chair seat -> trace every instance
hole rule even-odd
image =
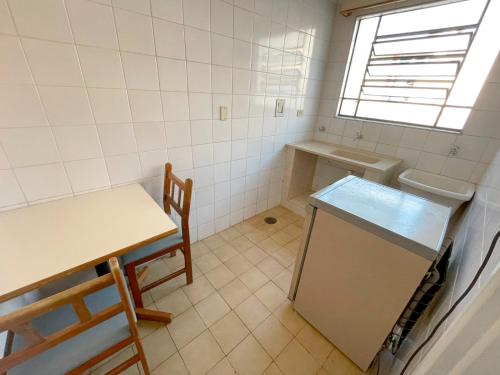
[[[175,234],[169,236],[137,249],[122,256],[121,259],[123,265],[126,265],[136,261],[144,258],[157,252],[171,247],[175,245],[182,244],[183,241],[181,228],[179,226],[179,231]]]
[[[37,289],[38,299],[44,298],[55,294],[71,288],[75,286],[98,277],[97,273],[93,267],[92,267],[67,276],[62,279],[54,281]]]
[[[58,280],[52,282],[39,288],[26,293],[18,297],[9,300],[0,304],[0,316],[5,315],[22,307],[28,305],[41,299],[52,295],[97,277],[97,275],[94,269],[90,268],[65,277],[65,278]]]
[[[128,338],[131,334],[125,313],[123,312],[105,321],[91,329],[87,330],[51,349],[36,356],[9,370],[8,375],[23,375],[27,374],[48,375],[64,374],[89,360],[114,345]],[[41,335],[45,337],[79,321],[69,304],[33,320],[33,326]],[[92,315],[121,301],[115,285],[113,285],[85,297],[85,302]],[[16,334],[13,345],[13,353],[24,346],[23,338]]]

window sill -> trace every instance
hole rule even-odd
[[[335,118],[346,120],[356,121],[376,124],[392,126],[425,130],[436,132],[456,134],[458,135],[463,134],[463,130],[453,129],[449,129],[433,127],[422,125],[411,124],[386,121],[382,121],[362,118],[352,117],[339,115],[335,115]]]

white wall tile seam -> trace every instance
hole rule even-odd
[[[315,119],[316,113],[306,111],[306,115],[301,119],[295,119],[293,116],[293,109],[296,105],[301,107],[303,102],[307,106],[314,105],[309,109],[313,112],[315,104],[314,101],[321,95],[317,89],[310,90],[312,86],[319,88],[321,81],[321,76],[307,73],[306,74],[296,75],[292,72],[285,69],[281,72],[280,68],[281,75],[275,77],[281,77],[281,86],[283,84],[285,77],[292,77],[294,82],[300,83],[299,89],[289,90],[284,86],[278,89],[280,83],[279,80],[274,82],[267,80],[267,85],[265,78],[263,82],[258,82],[260,89],[251,82],[252,86],[249,91],[239,91],[240,88],[233,85],[237,82],[231,79],[232,91],[231,89],[233,95],[225,99],[216,97],[216,92],[215,88],[210,88],[210,90],[193,90],[193,87],[186,87],[185,91],[179,91],[176,89],[171,90],[171,88],[159,87],[158,83],[161,79],[159,75],[160,74],[159,63],[164,58],[168,60],[184,62],[194,60],[189,55],[184,59],[178,59],[176,58],[159,56],[156,45],[158,40],[155,34],[156,30],[152,27],[152,23],[156,18],[161,19],[161,17],[157,17],[141,18],[141,22],[145,22],[150,25],[148,27],[153,34],[152,39],[152,44],[154,47],[154,52],[152,49],[151,52],[156,54],[152,55],[148,53],[144,53],[140,51],[135,51],[134,48],[123,48],[121,42],[122,44],[121,34],[117,30],[117,25],[115,15],[114,8],[119,9],[118,7],[113,7],[113,18],[115,19],[114,34],[117,41],[117,49],[109,46],[105,48],[101,46],[97,46],[92,43],[79,43],[62,42],[59,40],[54,40],[54,38],[39,38],[45,41],[49,41],[55,45],[61,45],[72,46],[71,50],[76,51],[76,58],[80,61],[80,53],[81,55],[80,47],[86,48],[90,48],[91,51],[110,51],[110,53],[119,53],[118,57],[121,64],[118,68],[121,72],[123,79],[125,79],[125,87],[117,86],[108,86],[104,84],[100,84],[97,82],[91,83],[87,82],[87,75],[82,73],[83,62],[78,61],[77,66],[80,75],[82,75],[82,82],[79,86],[75,83],[67,84],[63,82],[56,85],[47,84],[38,80],[30,79],[31,83],[25,87],[36,89],[38,87],[58,88],[62,90],[64,87],[71,88],[78,88],[84,89],[86,95],[82,96],[82,100],[87,103],[86,105],[91,114],[93,123],[82,121],[76,121],[72,118],[69,123],[61,123],[57,121],[53,121],[47,117],[47,108],[43,105],[44,123],[27,122],[23,123],[16,119],[14,122],[4,121],[0,124],[2,130],[6,129],[17,130],[23,128],[35,129],[40,125],[50,128],[50,132],[52,133],[54,129],[70,129],[70,133],[65,132],[60,134],[79,134],[75,131],[81,132],[83,126],[87,126],[92,133],[84,133],[87,134],[93,134],[97,129],[97,136],[98,146],[100,149],[96,155],[100,157],[96,158],[88,156],[80,156],[76,154],[67,160],[60,157],[58,158],[62,161],[55,165],[61,165],[65,170],[65,174],[68,175],[68,170],[65,168],[68,163],[73,165],[77,162],[81,162],[83,163],[87,162],[98,165],[100,159],[101,163],[104,159],[104,164],[108,171],[104,174],[111,174],[112,171],[109,170],[109,163],[112,160],[115,165],[118,160],[129,160],[132,162],[139,164],[139,175],[136,176],[136,181],[140,181],[147,186],[151,186],[151,181],[155,180],[155,184],[159,183],[161,172],[160,170],[156,169],[151,170],[149,166],[150,164],[151,157],[156,157],[162,155],[166,158],[170,158],[170,151],[187,149],[184,143],[179,143],[178,147],[174,147],[177,146],[168,140],[174,135],[170,131],[174,123],[170,120],[176,120],[167,116],[165,113],[165,100],[163,97],[165,93],[173,92],[174,93],[181,93],[184,95],[188,94],[188,100],[191,101],[191,94],[198,95],[202,93],[208,94],[204,97],[202,95],[203,100],[208,100],[207,104],[211,102],[211,107],[210,109],[215,111],[216,107],[221,99],[231,106],[238,106],[242,98],[246,98],[247,104],[245,105],[257,106],[252,109],[248,107],[245,109],[243,113],[239,113],[236,107],[234,113],[232,111],[227,122],[229,124],[233,121],[239,121],[240,119],[247,123],[246,125],[242,124],[238,125],[234,122],[233,126],[233,131],[238,131],[231,136],[229,132],[229,138],[225,136],[223,138],[236,140],[255,140],[259,145],[263,142],[271,147],[267,146],[256,154],[254,150],[250,156],[250,148],[245,154],[239,151],[235,154],[229,157],[229,159],[234,161],[226,167],[224,163],[218,163],[217,160],[213,160],[213,163],[208,167],[211,175],[210,180],[217,178],[221,178],[214,175],[216,173],[216,169],[220,169],[220,167],[227,168],[231,168],[230,175],[228,175],[229,181],[234,178],[239,179],[241,174],[243,176],[250,174],[248,173],[253,172],[249,169],[245,171],[246,168],[250,168],[250,162],[251,158],[256,158],[252,155],[257,155],[257,160],[261,159],[260,164],[265,171],[270,171],[265,174],[269,176],[273,175],[277,175],[276,172],[268,173],[272,170],[278,170],[275,168],[282,168],[282,163],[277,161],[280,159],[276,157],[280,154],[274,154],[280,150],[282,144],[287,140],[297,140],[305,137],[307,138],[311,136],[311,120]],[[124,71],[124,67],[123,56],[130,52],[124,50],[130,50],[134,55],[126,55],[129,56],[137,56],[152,57],[150,61],[156,65],[156,76],[154,81],[159,90],[145,87],[140,87],[140,91],[135,87],[130,87],[129,78]],[[122,109],[129,113],[126,117],[127,118],[133,121],[122,121],[126,119],[122,116],[113,118],[108,116],[104,118],[101,113],[97,119],[95,103],[97,99],[96,95],[99,95],[99,100],[101,100],[100,98],[112,97],[114,96],[123,95],[126,105],[127,106]],[[217,147],[217,143],[223,143],[217,141],[222,139],[219,134],[221,127],[217,127],[217,134],[215,134],[216,126],[222,125],[223,124],[217,121],[214,112],[210,117],[207,112],[207,116],[201,115],[192,116],[189,113],[186,120],[190,119],[192,123],[186,122],[184,126],[190,126],[192,129],[193,124],[199,119],[205,118],[213,124],[211,128],[212,135],[210,140],[201,140],[201,142],[192,142],[188,149],[191,154],[191,160],[196,155],[192,154],[197,150],[202,151],[197,144],[201,145],[206,145],[213,158],[214,147]],[[114,124],[117,129],[131,129],[135,136],[131,140],[130,146],[134,148],[135,151],[127,152],[118,148],[114,149],[108,149],[109,145],[104,145],[101,131],[105,131],[109,133],[106,129],[115,129]],[[134,109],[130,106],[138,104],[136,103],[131,103],[132,99],[136,101],[139,99],[143,100],[148,98],[146,94],[150,95],[154,95],[152,98],[161,96],[163,101],[161,108],[157,108],[160,115],[156,119],[148,115],[148,120],[136,118],[137,113],[134,113]],[[166,138],[166,142],[169,144],[168,148],[164,142],[163,146],[159,146],[162,142],[152,142],[142,145],[140,151],[138,148],[137,139],[138,135],[136,131],[141,130],[135,126],[141,126],[141,124],[154,126],[156,124],[155,132],[158,131],[163,133],[162,137]],[[280,122],[284,125],[276,126],[276,120],[268,116],[272,116],[270,105],[272,104],[272,100],[277,97],[286,97],[290,102],[290,110],[287,117],[284,122]],[[269,65],[256,70],[256,66],[251,67],[250,64],[246,67],[234,64],[228,65],[221,65],[212,63],[210,67],[206,68],[212,69],[217,66],[224,67],[229,67],[236,77],[237,74],[244,74],[245,71],[249,75],[258,74],[256,75],[263,74],[260,76],[266,78],[272,72]],[[311,49],[306,57],[302,58],[302,51],[298,50],[293,52],[298,52],[297,54],[293,54],[293,58],[298,60],[296,62],[302,61],[304,69],[310,70],[312,68],[317,69],[321,65],[323,60],[315,60],[315,56],[324,56],[327,54],[315,54],[313,50]],[[268,201],[263,205],[258,203],[259,210],[267,208],[269,204],[274,205],[279,203],[279,194],[277,194],[273,197],[267,193],[261,196]],[[5,156],[7,162],[0,164],[0,168],[7,168],[7,170],[30,170],[29,167],[38,166],[34,159],[33,160],[30,166],[19,168],[12,168],[12,164],[8,160],[8,156]],[[186,172],[198,175],[204,172],[207,178],[209,176],[202,170],[206,170],[206,167],[198,168],[197,169],[196,164],[191,166],[187,165],[182,168],[192,168],[186,170]],[[255,119],[261,122],[261,131],[256,133],[252,128],[254,125],[248,123],[249,119]],[[269,51],[274,54],[273,50],[279,53],[287,53],[285,46],[277,50],[267,47],[267,42],[263,43],[260,43],[266,46],[264,51]],[[261,187],[271,188],[274,180],[267,178],[263,182],[259,184]],[[79,192],[75,187],[72,180],[67,182],[73,194],[77,194],[82,193],[81,186]],[[313,30],[309,35],[309,31],[302,27],[294,28],[290,26],[286,29],[290,31],[302,29],[302,32],[306,31],[309,36],[315,33]],[[238,220],[237,218],[241,217],[243,210],[237,213],[231,214],[231,221]],[[33,35],[25,34],[23,32],[23,39],[30,40],[38,40],[37,36],[33,37]],[[234,22],[233,25],[233,36],[230,38],[235,42],[239,40],[244,40],[244,38],[240,38],[236,35],[234,35]],[[205,30],[197,27],[186,26],[185,27],[185,20],[182,25],[184,25],[182,29],[186,30],[190,29]],[[220,35],[225,35],[221,33],[212,31],[210,34],[206,34],[208,37]],[[109,186],[114,186],[121,185],[117,181],[109,180]],[[8,89],[18,84],[5,85],[1,82],[0,87],[4,87]],[[197,179],[200,185],[201,186],[206,184],[201,174],[202,180]],[[55,139],[55,145],[59,150],[59,139]],[[250,189],[250,185],[247,186],[243,185],[244,191],[248,191]],[[252,17],[256,17],[257,12],[252,12],[248,14]],[[266,22],[271,26],[273,22],[268,17]],[[256,46],[259,41],[254,39],[252,45]],[[233,143],[233,152],[238,149],[234,147],[240,147]],[[39,105],[42,105],[40,95],[38,95],[38,99]],[[241,126],[245,127],[244,133],[240,133]],[[188,113],[192,111],[190,104],[187,108]],[[249,204],[254,204],[247,200],[243,207]],[[127,11],[120,13],[123,14],[136,13]],[[311,48],[315,39],[311,36]],[[47,163],[49,164],[42,164],[39,166],[49,166],[53,164]],[[271,84],[276,85],[276,89],[272,89],[273,86],[268,86]],[[181,129],[179,122],[175,129]],[[2,154],[7,153],[1,146]],[[70,19],[70,29],[74,28]],[[20,38],[19,33],[13,37],[16,38]],[[30,203],[41,201],[37,199],[30,202]],[[246,141],[241,145],[246,148]],[[252,53],[247,58],[252,59]],[[145,162],[149,163],[146,167],[143,163]],[[254,47],[253,52],[258,51]],[[273,78],[275,76],[270,75],[269,78]],[[147,156],[149,161],[143,158]],[[185,173],[181,169],[179,173]],[[234,15],[235,7],[232,8]],[[12,34],[8,34],[9,37],[12,37]],[[138,103],[144,106],[145,103]],[[273,128],[268,128],[271,124]],[[37,134],[35,133],[25,133],[28,134]],[[67,175],[64,179],[68,180]],[[184,38],[186,37],[186,33],[184,33]],[[106,152],[103,151],[106,146]],[[86,189],[86,190],[90,191],[93,189]],[[12,207],[11,205],[7,205],[7,207]],[[67,10],[65,15],[67,18]],[[129,128],[130,126],[134,126],[133,128]],[[234,128],[234,126],[238,126],[238,128]],[[214,139],[216,135],[218,139]],[[155,192],[159,190],[155,188]],[[130,117],[130,113],[133,117],[133,118]],[[262,157],[259,157],[259,152]],[[81,164],[82,166],[88,164]],[[249,212],[253,210],[246,210]],[[96,108],[101,111],[102,109]],[[71,129],[75,130],[74,133]],[[186,44],[185,40],[183,44]],[[59,90],[58,92],[64,92]],[[131,99],[131,95],[134,97]],[[85,119],[83,116],[81,119]],[[264,132],[261,132],[263,128]],[[178,136],[174,136],[178,139]],[[253,25],[253,20],[251,24]],[[315,67],[312,66],[313,63]],[[116,159],[121,157],[121,159]]]
[[[32,82],[35,82],[34,76],[23,45],[21,37],[19,40],[20,44],[24,62],[25,62]],[[42,111],[46,124],[49,124],[48,117],[42,101],[38,88],[34,84],[34,89],[39,102],[43,110]],[[14,175],[20,190],[27,201],[28,201],[28,196],[26,192],[23,188],[18,176],[13,168]],[[61,154],[56,141],[54,134],[52,130],[49,125],[49,127],[52,140],[56,146],[57,153],[60,161],[62,159]],[[12,15],[12,11],[8,2],[6,2],[7,8],[9,12],[11,20],[13,20],[13,24],[17,35],[18,32],[18,28],[14,19]],[[66,179],[69,184],[69,180],[67,177],[67,172],[65,169]],[[68,20],[67,14],[65,11],[66,20]],[[8,163],[12,166],[12,161]],[[9,155],[6,153],[7,159]],[[0,140],[0,144],[2,143]]]

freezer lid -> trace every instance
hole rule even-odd
[[[451,214],[450,208],[411,194],[354,176],[349,176],[309,196],[309,203],[336,216],[390,241],[395,242],[413,252],[430,260],[435,259],[441,247]]]

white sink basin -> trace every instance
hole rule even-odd
[[[346,150],[340,149],[336,149],[336,150],[330,153],[330,154],[338,156],[343,158],[361,162],[370,164],[374,164],[380,161],[380,159],[359,153],[353,152]]]
[[[452,208],[452,214],[456,211],[461,204],[471,199],[475,190],[475,185],[471,183],[454,179],[447,177],[426,172],[413,169],[408,169],[399,176],[398,180],[401,184],[401,190],[406,191]]]

